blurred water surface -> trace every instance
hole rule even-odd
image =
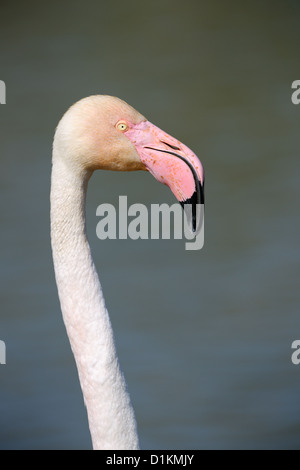
[[[7,343],[7,365],[0,367],[0,449],[91,449],[88,426],[75,366],[61,317],[52,267],[49,233],[49,191],[52,140],[56,124],[69,105],[87,95],[99,93],[116,95],[130,103],[150,120],[191,147],[202,160],[206,171],[205,247],[201,251],[187,252],[181,240],[99,241],[96,236],[96,207],[103,202],[117,204],[119,195],[128,195],[128,203],[174,203],[172,193],[146,173],[97,172],[90,183],[87,202],[88,234],[114,328],[118,350],[137,417],[142,448],[159,449],[300,448],[300,368],[291,363],[291,342],[300,338],[299,301],[299,131],[300,108],[291,104],[291,82],[299,78],[300,7],[297,1],[236,2],[162,0],[155,2],[54,1],[50,4],[34,1],[1,3],[0,77],[7,85],[7,104],[0,106],[1,307],[0,338]]]

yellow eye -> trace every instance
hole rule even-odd
[[[125,132],[128,128],[128,123],[127,125],[126,121],[120,121],[118,122],[117,122],[116,126],[117,130],[119,130],[121,132]]]

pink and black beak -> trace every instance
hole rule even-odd
[[[183,208],[188,204],[191,206],[192,214],[192,231],[196,232],[199,225],[198,217],[200,205],[204,205],[204,172],[202,164],[195,154],[186,146],[148,121],[144,121],[136,125],[131,126],[125,133],[135,146],[141,160],[150,173],[159,181],[169,187]]]

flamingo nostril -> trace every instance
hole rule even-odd
[[[179,150],[181,149],[168,143],[161,140],[159,141],[171,148],[175,150]]]

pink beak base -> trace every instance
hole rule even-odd
[[[148,121],[144,121],[136,125],[132,125],[125,133],[134,145],[142,162],[153,176],[160,182],[168,186],[171,190],[179,202],[183,205],[187,203],[193,206],[197,204],[204,204],[204,172],[203,167],[200,161],[197,157],[189,148]],[[193,231],[197,230],[196,229],[193,222]]]

